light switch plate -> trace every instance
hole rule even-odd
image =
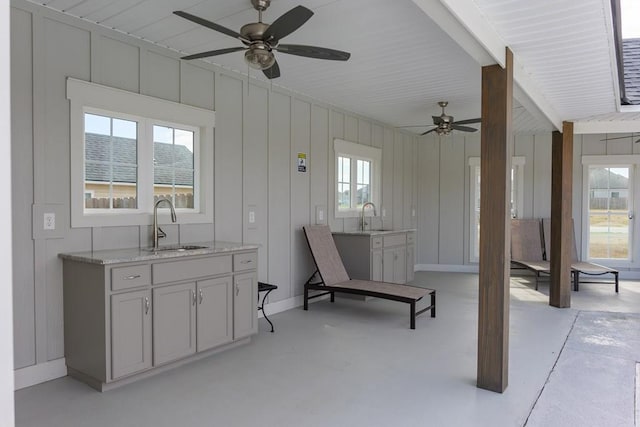
[[[247,228],[250,229],[256,229],[258,228],[257,223],[258,210],[256,205],[247,205]]]
[[[326,207],[323,205],[316,205],[316,210],[315,221],[316,225],[323,225],[327,224],[326,211]]]

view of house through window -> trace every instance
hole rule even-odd
[[[84,183],[85,209],[137,209],[138,192],[137,177],[138,125],[136,121],[126,120],[118,118],[85,113],[85,179]]]
[[[334,143],[335,153],[335,184],[336,216],[357,216],[365,203],[369,202],[377,203],[379,199],[381,174],[380,168],[381,162],[381,149],[336,139]]]
[[[154,173],[154,200],[164,197],[172,201],[176,208],[194,208],[194,131],[184,130],[166,126],[153,125],[153,131],[154,151],[153,155]]]
[[[370,192],[371,180],[371,161],[343,156],[338,156],[338,203],[339,209],[361,209],[364,204],[372,201]],[[351,176],[353,171],[355,176]]]
[[[630,184],[632,166],[617,166],[613,167],[597,165],[589,165],[588,170],[588,255],[589,259],[608,259],[629,260],[631,255],[630,250],[631,246],[630,211],[632,204],[632,194]]]

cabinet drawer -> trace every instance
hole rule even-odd
[[[389,235],[383,236],[383,246],[386,247],[405,245],[406,243],[406,236],[403,232],[403,234],[399,234]]]
[[[381,236],[377,236],[372,238],[371,243],[372,249],[382,248],[383,244],[383,239]]]
[[[257,268],[257,255],[255,252],[249,253],[237,254],[233,256],[233,271],[241,271],[255,269]]]
[[[158,263],[152,265],[153,283],[157,284],[181,281],[222,274],[230,273],[232,262],[231,255],[219,256]]]
[[[407,244],[413,244],[415,241],[415,233],[408,233],[407,236]]]
[[[142,265],[136,265],[112,268],[111,271],[111,289],[114,291],[131,288],[148,285],[151,283],[150,278],[150,267],[147,263]]]

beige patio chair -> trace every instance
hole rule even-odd
[[[532,271],[535,275],[535,289],[538,290],[538,281],[542,274],[550,275],[550,265],[548,261],[544,260],[543,253],[543,247],[541,225],[539,219],[511,219],[511,262],[522,268]]]
[[[573,291],[579,291],[580,278],[580,274],[591,276],[601,276],[607,274],[613,274],[613,281],[599,281],[591,280],[582,283],[611,283],[615,284],[615,292],[619,293],[619,271],[612,268],[591,262],[580,261],[577,254],[577,249],[574,224],[572,219],[572,256],[571,271],[573,282]],[[543,218],[543,230],[545,249],[546,259],[550,261],[551,222],[550,218]]]
[[[330,294],[330,301],[334,302],[335,293],[342,293],[371,296],[410,304],[410,328],[415,330],[415,317],[431,309],[431,317],[436,317],[436,290],[384,282],[350,279],[341,259],[329,227],[325,225],[303,226],[304,232],[312,255],[317,268],[304,285],[304,310],[308,310],[308,300]],[[430,305],[416,312],[416,303],[422,300],[426,295],[430,295],[431,300]],[[309,291],[313,290],[326,291],[309,297]]]

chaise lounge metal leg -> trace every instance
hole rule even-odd
[[[435,290],[432,294],[431,292],[431,317],[434,318],[436,317],[436,295]]]
[[[574,273],[574,289],[577,293],[579,290],[579,274],[580,274],[578,270],[575,270]]]
[[[304,291],[304,303],[303,307],[306,312],[308,309],[309,291],[306,285],[305,284]]]
[[[330,297],[330,302],[333,302],[331,303],[335,302],[335,292],[331,292]]]
[[[618,293],[619,289],[619,273],[617,272],[613,272],[613,273],[615,277],[615,292]]]
[[[415,306],[415,302],[411,302],[410,305],[410,329],[415,329],[416,311]]]

